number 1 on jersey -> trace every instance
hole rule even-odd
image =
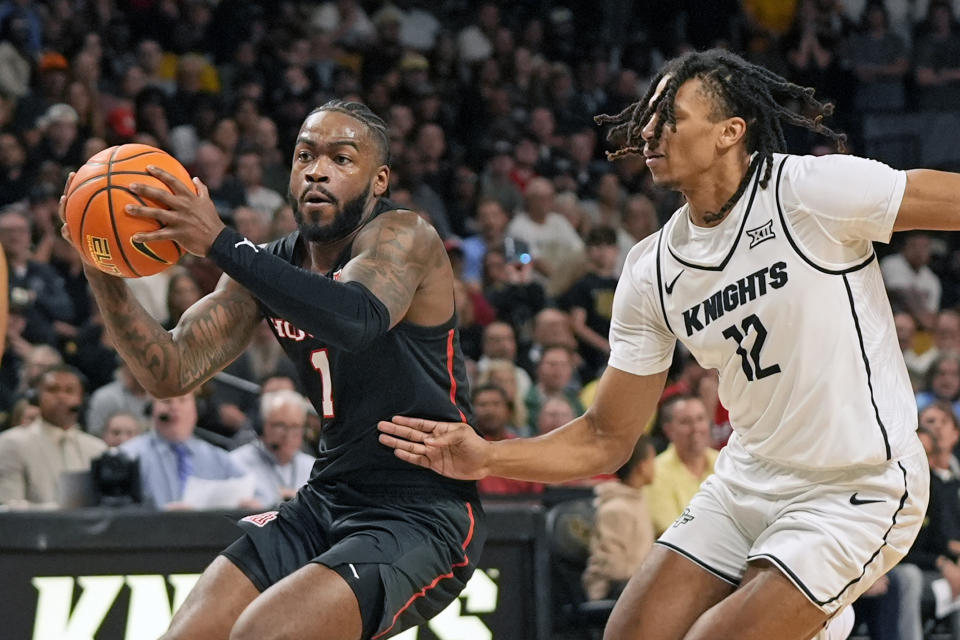
[[[334,410],[334,405],[332,395],[332,384],[330,364],[328,356],[328,350],[325,348],[315,350],[311,353],[310,362],[313,367],[319,374],[321,378],[322,396],[322,409],[324,418],[331,418],[335,417]]]

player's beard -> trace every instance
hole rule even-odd
[[[325,243],[333,242],[344,238],[354,231],[360,225],[364,212],[365,206],[372,188],[369,184],[363,193],[339,207],[332,221],[326,224],[318,224],[306,221],[299,207],[299,202],[294,201],[294,216],[302,236],[307,240],[312,242]]]

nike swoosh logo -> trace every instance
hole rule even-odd
[[[677,281],[684,271],[685,270],[681,270],[673,280],[669,283],[665,285],[665,290],[668,295],[672,294],[672,292]]]
[[[850,498],[849,502],[853,505],[858,506],[867,504],[884,502],[884,499],[860,499],[857,497],[858,493],[854,493]]]

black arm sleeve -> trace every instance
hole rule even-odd
[[[259,249],[234,229],[227,227],[218,236],[212,246],[208,256],[228,275],[247,289],[266,306],[298,328],[331,345],[350,351],[362,350],[388,331],[390,324],[389,312],[385,305],[362,284],[355,282],[341,283],[290,264],[279,257]]]

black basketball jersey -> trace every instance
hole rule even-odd
[[[316,485],[345,481],[353,485],[426,486],[449,490],[461,496],[475,497],[475,483],[452,480],[396,458],[392,449],[379,443],[377,422],[398,415],[450,421],[470,421],[471,412],[464,360],[461,352],[455,316],[439,326],[427,327],[401,322],[362,351],[352,353],[329,345],[283,319],[261,302],[260,307],[280,343],[297,368],[305,391],[322,419],[319,455],[309,482]],[[266,250],[295,265],[300,265],[305,249],[298,230],[267,245]],[[348,246],[327,276],[337,280],[342,268],[350,258],[352,246]],[[374,217],[398,207],[381,198]]]

